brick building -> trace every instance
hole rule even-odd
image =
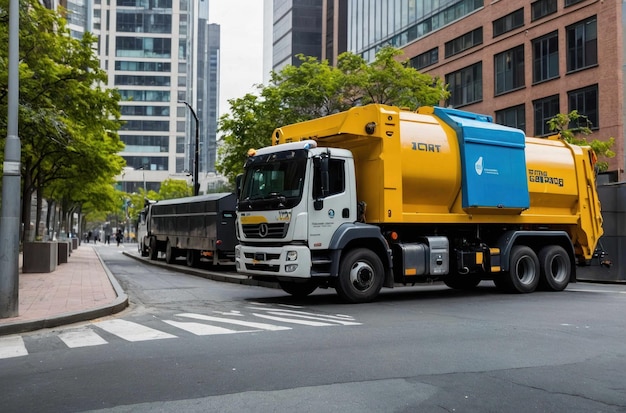
[[[370,58],[381,45],[389,44],[402,48],[414,67],[423,72],[444,78],[452,94],[446,106],[492,115],[498,123],[521,128],[530,136],[545,136],[550,134],[546,121],[558,113],[567,113],[575,109],[589,119],[593,132],[590,138],[604,140],[614,136],[616,156],[609,160],[609,171],[601,177],[600,182],[624,181],[624,142],[625,138],[624,75],[623,3],[616,0],[442,0],[435,2],[424,0],[399,0],[382,4],[366,0],[350,0],[348,49]]]

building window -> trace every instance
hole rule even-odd
[[[525,9],[521,8],[509,14],[498,19],[493,22],[493,36],[494,38],[524,25],[524,10]]]
[[[557,94],[549,97],[533,101],[534,115],[534,136],[543,136],[552,133],[550,130],[547,122],[560,112],[559,97]]]
[[[525,104],[519,105],[500,110],[495,112],[496,118],[496,123],[507,126],[512,127],[523,130],[525,132],[526,128],[525,117]]]
[[[170,92],[168,91],[137,90],[119,90],[120,95],[122,100],[143,101],[147,101],[170,102]]]
[[[170,110],[170,106],[130,106],[122,105],[120,108],[122,115],[127,116],[169,116]]]
[[[585,0],[565,0],[564,6],[567,7],[571,6]]]
[[[524,45],[519,46],[496,55],[494,59],[495,71],[495,94],[497,95],[521,88],[525,86],[524,75]]]
[[[476,29],[457,38],[445,43],[445,57],[447,58],[464,51],[472,47],[479,45],[483,43],[483,31],[481,26],[480,28]]]
[[[162,171],[164,170],[168,170],[168,157],[158,157],[152,156],[148,157],[144,156],[122,156],[126,161],[127,166],[133,167],[134,169],[138,169],[145,166],[145,165],[149,165],[147,169],[153,171],[158,170]]]
[[[134,71],[146,71],[167,72],[171,72],[171,63],[167,62],[151,62],[143,61],[145,62],[122,61],[115,61],[115,70]]]
[[[134,152],[154,152],[167,153],[169,149],[169,136],[152,136],[130,135],[120,135],[120,139],[125,145],[123,152],[127,153]]]
[[[128,131],[132,130],[139,131],[169,131],[169,121],[140,120],[125,120],[124,124],[120,128],[120,130]]]
[[[428,66],[438,63],[438,48],[434,48],[417,56],[411,59],[410,62],[411,66],[416,69],[419,70]]]
[[[570,72],[596,65],[598,63],[597,50],[597,18],[594,16],[585,20],[570,26],[566,27],[567,39],[567,71]]]
[[[557,0],[539,0],[531,3],[531,21],[534,21],[554,13],[556,13],[557,9]]]
[[[587,118],[588,124],[580,124],[579,126],[589,127],[590,128],[595,129],[599,128],[599,109],[598,86],[594,85],[588,87],[575,90],[568,92],[568,96],[569,112],[576,110],[581,115],[583,115]]]
[[[129,75],[116,75],[114,81],[116,86],[119,85],[147,86],[170,86],[170,76],[165,76]]]
[[[116,42],[116,57],[155,58],[171,58],[171,39],[161,38],[122,37],[117,37]]]
[[[448,84],[451,95],[447,103],[449,106],[457,107],[477,102],[482,100],[482,61],[455,72],[446,75],[446,83]]]
[[[178,173],[182,173],[185,171],[184,167],[184,163],[185,159],[182,157],[177,157],[176,160],[176,167],[175,172]]]
[[[176,153],[185,153],[185,137],[183,136],[177,136],[176,139]]]
[[[533,83],[536,83],[551,79],[558,77],[559,73],[558,39],[558,31],[554,32],[532,41],[533,55]]]

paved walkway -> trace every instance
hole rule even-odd
[[[0,335],[11,334],[88,320],[118,312],[128,307],[128,298],[101,260],[93,245],[84,243],[76,249],[72,251],[67,263],[59,264],[54,272],[46,273],[22,273],[21,256],[20,257],[19,290],[18,297],[18,317],[0,318]]]

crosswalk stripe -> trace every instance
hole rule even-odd
[[[0,337],[0,359],[17,357],[29,355],[26,348],[22,336],[8,336],[6,337]]]
[[[275,309],[260,307],[247,307],[250,309],[260,311],[266,311],[270,314],[288,316],[293,316],[301,318],[305,318],[333,322],[344,325],[361,325],[361,323],[355,322],[353,317],[344,315],[327,315],[302,311],[297,311],[285,309]]]
[[[263,330],[274,331],[287,330],[292,329],[289,327],[279,326],[271,324],[260,323],[243,321],[244,320],[236,320],[232,319],[209,316],[200,314],[188,313],[181,313],[176,316],[191,318],[206,321],[210,321],[226,323],[259,329]]]
[[[107,341],[98,335],[95,331],[91,330],[82,330],[80,331],[75,331],[63,332],[59,334],[59,338],[70,348],[74,348],[92,346],[107,344]]]
[[[162,320],[166,323],[178,328],[182,329],[198,336],[226,334],[243,333],[258,331],[260,330],[241,330],[239,331],[216,326],[209,325],[200,323],[190,322],[179,322],[171,320]]]
[[[144,326],[140,324],[119,319],[114,319],[110,320],[104,320],[93,324],[98,327],[125,340],[133,342],[140,341],[161,339],[176,338],[176,336],[154,329]]]
[[[255,316],[275,321],[291,323],[295,324],[313,326],[317,327],[326,326],[332,326],[333,324],[328,323],[324,322],[314,321],[309,321],[301,319],[288,318],[273,316],[265,314],[253,313]]]
[[[270,311],[266,313],[276,316],[293,317],[291,318],[283,319],[289,322],[295,319],[302,319],[317,320],[322,322],[331,323],[323,325],[337,325],[337,324],[349,326],[356,325],[361,325],[361,323],[351,321],[347,321],[339,320],[335,319],[331,316],[328,317],[319,315],[315,316],[300,314],[295,314],[291,312],[284,312],[280,310],[276,311]],[[256,312],[252,314],[257,315]],[[298,318],[292,318],[296,316]],[[276,320],[281,322],[282,320]],[[307,325],[309,324],[303,323],[301,323]]]

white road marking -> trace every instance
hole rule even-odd
[[[98,335],[95,331],[91,330],[82,330],[80,331],[75,331],[63,332],[59,334],[59,338],[70,348],[74,348],[92,346],[107,344],[107,341]]]
[[[112,320],[107,320],[94,323],[94,325],[102,329],[123,339],[131,342],[151,340],[161,339],[176,338],[176,336],[129,321],[118,319],[114,319]]]
[[[22,336],[7,336],[5,337],[0,337],[0,359],[18,357],[25,356],[29,354],[26,348]]]
[[[226,323],[264,330],[273,331],[287,330],[292,329],[289,327],[279,326],[271,324],[260,323],[243,321],[241,320],[235,320],[226,318],[214,317],[200,314],[188,313],[181,313],[176,316],[191,318],[204,321],[210,321]]]
[[[285,316],[290,317],[290,316],[307,319],[326,321],[343,325],[361,325],[361,323],[355,322],[353,317],[344,315],[330,315],[300,311],[289,310],[285,309],[270,309],[254,307],[247,307],[253,310],[259,310],[266,311],[270,314],[278,316]]]
[[[243,333],[259,331],[261,330],[241,330],[239,331],[216,326],[209,325],[200,323],[190,322],[180,322],[169,320],[162,320],[166,323],[178,328],[182,329],[191,333],[200,336],[211,335],[228,334]]]
[[[284,322],[302,325],[315,326],[313,327],[329,326],[336,325],[325,322],[309,321],[298,319],[290,318],[278,317],[265,314],[253,313],[255,316],[275,321]]]

